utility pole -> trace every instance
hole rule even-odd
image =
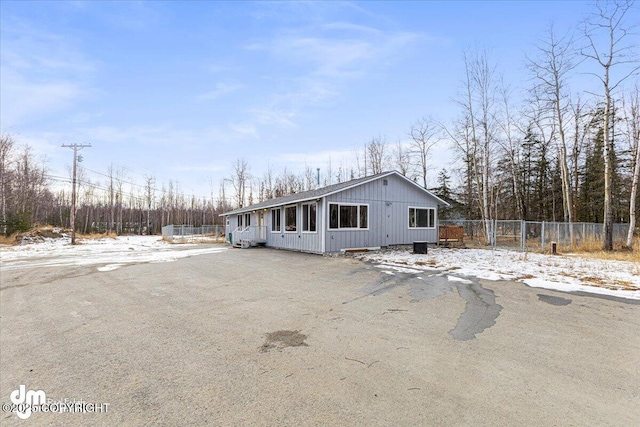
[[[63,144],[62,147],[66,148],[70,148],[74,150],[73,165],[72,192],[71,224],[72,231],[71,238],[71,244],[75,246],[75,234],[76,212],[76,177],[78,157],[77,152],[83,148],[91,147],[91,144],[77,144]]]

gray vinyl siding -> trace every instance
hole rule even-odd
[[[438,202],[446,203],[396,173],[388,173],[372,178],[369,182],[356,180],[356,185],[350,188],[342,183],[326,187],[324,195],[321,190],[302,193],[297,196],[298,200],[293,199],[294,195],[282,197],[277,208],[281,210],[281,232],[272,233],[272,202],[264,202],[228,213],[229,224],[227,233],[232,232],[237,228],[237,214],[232,212],[251,213],[251,226],[258,225],[258,214],[264,212],[266,231],[266,244],[271,247],[315,253],[329,253],[352,248],[386,247],[396,245],[406,245],[416,241],[425,241],[431,243],[438,243]],[[329,230],[328,226],[329,222],[329,211],[328,207],[330,203],[364,205],[368,205],[368,229]],[[409,228],[409,207],[420,208],[434,208],[434,228],[424,229]],[[302,232],[302,206],[305,200],[316,200],[318,204],[317,232]],[[297,232],[285,232],[286,221],[284,207],[294,205],[297,209]]]
[[[332,202],[351,204],[367,204],[369,212],[369,230],[331,230],[327,228],[325,252],[337,252],[343,249],[410,244],[414,241],[426,241],[430,243],[436,243],[438,238],[437,223],[437,200],[417,187],[394,175],[390,175],[326,197],[327,206]],[[435,229],[409,229],[409,206],[414,207],[435,208]],[[329,209],[324,210],[324,223],[328,224]],[[382,185],[386,178],[388,185]]]
[[[231,215],[227,217],[229,219],[228,232],[231,232],[237,228],[237,215]]]
[[[285,221],[284,206],[277,207],[281,210],[281,231],[276,233],[271,232],[272,222],[272,208],[267,211],[267,246],[284,249],[315,253],[322,253],[321,243],[323,222],[322,221],[322,203],[318,201],[317,211],[316,232],[302,232],[302,203],[296,203],[285,206],[291,206],[295,205],[297,208],[297,230],[295,233],[289,232],[285,232]]]

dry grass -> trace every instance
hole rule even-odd
[[[200,236],[178,237],[180,236],[171,238],[163,237],[162,236],[162,240],[172,244],[181,244],[204,243],[226,243],[226,237],[216,236]]]
[[[0,236],[0,244],[11,245],[20,245],[25,239],[33,241],[40,241],[46,238],[61,238],[63,233],[67,232],[65,230],[50,226],[37,226],[26,232],[18,232],[14,233],[9,236]]]
[[[14,245],[19,243],[20,239],[18,235],[19,235],[19,233],[15,233],[8,236],[0,235],[0,245]]]
[[[632,251],[621,244],[614,245],[614,251],[604,251],[602,241],[595,239],[589,239],[572,248],[564,245],[558,245],[557,250],[559,254],[571,254],[586,258],[590,258],[625,261],[632,262],[640,262],[640,237],[635,237]],[[498,238],[498,247],[503,248],[511,248],[514,250],[520,250],[520,242],[512,238]],[[485,241],[477,239],[472,239],[465,237],[465,246],[472,248],[490,248]],[[542,253],[539,241],[528,240],[526,246],[528,252],[535,252]],[[551,254],[550,243],[546,242],[544,254]]]
[[[80,234],[76,233],[76,237],[77,239],[88,240],[93,240],[107,238],[111,238],[115,239],[118,235],[114,232],[106,232],[104,233],[100,233]]]
[[[61,238],[65,236],[69,237],[71,234],[71,230],[50,226],[37,226],[26,232],[16,232],[9,236],[0,235],[0,244],[5,245],[18,245],[22,243],[24,238],[37,240],[41,239],[50,238],[54,239]],[[93,240],[107,238],[116,238],[117,234],[114,232],[106,232],[104,233],[92,233],[86,234],[76,233],[76,240]]]
[[[604,251],[602,248],[602,242],[598,240],[592,239],[584,242],[578,246],[572,249],[566,248],[566,253],[578,255],[582,257],[633,262],[640,262],[640,238],[637,237],[634,239],[633,250],[626,248],[621,245],[615,245],[613,251]]]

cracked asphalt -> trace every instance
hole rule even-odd
[[[448,279],[456,272],[425,275],[386,274],[375,267],[348,257],[328,257],[267,249],[234,250],[165,262],[128,265],[109,271],[98,271],[96,266],[59,266],[0,271],[0,402],[9,404],[11,392],[24,383],[27,389],[45,391],[47,398],[109,404],[107,413],[34,413],[25,421],[10,413],[0,413],[2,426],[53,425],[151,425],[378,426],[453,425],[520,426],[585,425],[618,426],[637,425],[640,420],[640,305],[632,301],[534,289],[516,282],[496,282],[467,278]]]

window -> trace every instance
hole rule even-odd
[[[360,205],[359,207],[360,211],[359,216],[359,222],[360,228],[364,229],[368,228],[368,206],[366,205]]]
[[[243,220],[243,216],[242,214],[238,214],[237,217],[237,226],[238,228],[242,228]]]
[[[297,206],[290,206],[285,208],[285,232],[297,232]]]
[[[246,213],[245,216],[245,227],[249,227],[251,224],[251,215],[250,213]]]
[[[329,204],[329,229],[368,229],[368,205],[334,204]]]
[[[314,201],[314,203],[302,204],[302,232],[316,232],[317,214],[317,205]]]
[[[281,230],[281,209],[279,208],[275,208],[277,209],[272,209],[271,217],[272,221],[272,225],[271,230],[273,232],[280,232]]]
[[[435,228],[435,208],[415,208],[409,207],[409,228]]]

